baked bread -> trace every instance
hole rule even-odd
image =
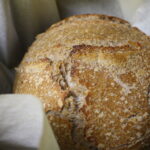
[[[128,22],[118,18],[104,15],[78,15],[63,20],[53,25],[44,33],[37,36],[36,40],[25,55],[21,63],[17,69],[16,78],[14,85],[14,93],[23,93],[32,94],[40,98],[43,103],[48,118],[52,126],[59,144],[62,150],[137,150],[150,149],[150,97],[149,93],[150,77],[150,38],[136,28],[131,26]]]

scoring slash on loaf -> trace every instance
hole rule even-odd
[[[37,36],[36,40],[31,46],[17,69],[16,78],[14,85],[14,92],[32,94],[39,97],[42,102],[59,144],[62,150],[135,150],[150,149],[150,98],[149,94],[150,74],[150,38],[136,28],[131,26],[128,22],[118,18],[104,15],[80,15],[67,18],[53,25],[45,32]]]

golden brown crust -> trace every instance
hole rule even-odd
[[[14,89],[15,93],[29,93],[37,96],[41,98],[49,119],[52,125],[62,150],[92,150],[141,150],[144,145],[149,144],[150,136],[150,100],[149,96],[150,70],[150,38],[137,29],[130,26],[128,22],[118,18],[102,15],[79,15],[71,17],[53,25],[44,33],[40,34],[30,48],[28,52],[25,56],[17,71]]]
[[[61,21],[60,21],[57,23],[51,26],[51,28],[57,27],[62,25],[63,24],[77,20],[82,20],[84,19],[89,20],[93,19],[94,20],[105,20],[121,24],[124,24],[131,25],[126,21],[117,17],[104,15],[102,14],[79,14],[81,15],[76,15],[69,17],[66,18]]]

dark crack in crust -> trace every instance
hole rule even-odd
[[[150,108],[150,84],[148,87],[148,96],[147,97],[149,106]]]
[[[85,125],[84,120],[85,122],[84,118],[79,115],[79,113],[80,107],[79,107],[77,102],[78,96],[75,91],[71,90],[67,81],[66,77],[68,73],[69,70],[67,69],[67,65],[70,63],[62,62],[59,67],[60,72],[59,73],[54,80],[55,80],[60,83],[59,84],[62,90],[67,90],[68,92],[68,93],[64,99],[64,104],[60,111],[54,111],[50,110],[45,113],[49,116],[50,115],[55,116],[66,119],[72,124],[71,132],[71,136],[72,140],[76,146],[76,147],[80,147],[82,145],[84,148],[85,146],[87,150],[99,150],[95,146],[87,141],[84,140],[84,127]],[[63,81],[63,85],[62,83]]]

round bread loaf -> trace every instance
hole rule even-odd
[[[104,15],[79,15],[68,18],[53,25],[45,32],[37,36],[36,40],[25,55],[20,65],[16,70],[16,79],[14,85],[14,92],[32,94],[40,98],[42,102],[59,144],[62,150],[137,150],[150,149],[150,97],[149,93],[150,77],[150,38],[136,28],[131,26],[128,22],[118,18]]]

